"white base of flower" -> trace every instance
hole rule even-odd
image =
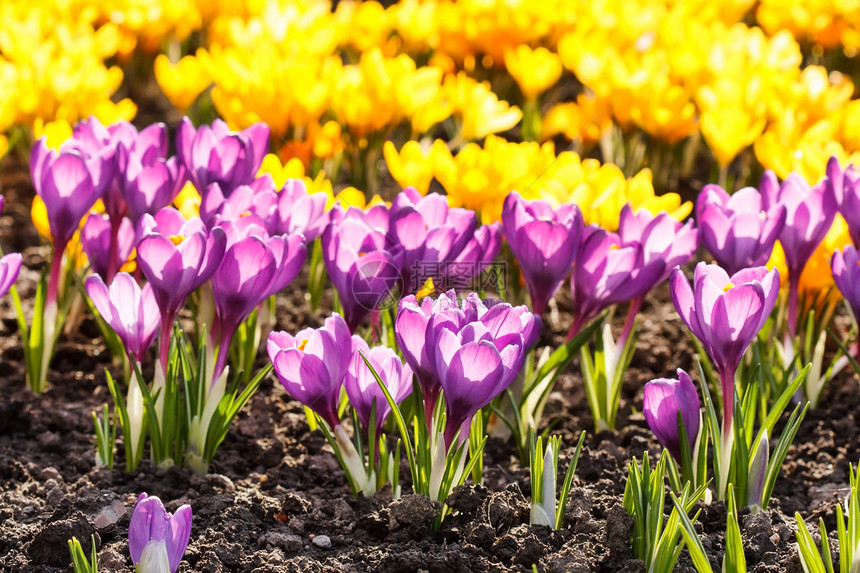
[[[152,540],[144,548],[136,568],[137,573],[171,573],[165,540]]]
[[[446,472],[447,455],[448,453],[445,445],[444,434],[438,431],[434,440],[431,440],[432,460],[432,464],[429,482],[428,496],[433,500],[444,502],[450,492],[448,491],[441,491],[442,482]],[[454,471],[453,479],[449,480],[450,484],[456,485],[460,483],[465,465],[466,449],[464,448],[457,462],[457,466]],[[451,447],[456,448],[458,444],[452,444]]]
[[[369,475],[366,471],[362,457],[358,453],[342,425],[338,425],[334,430],[334,434],[344,468],[353,482],[356,486],[358,490],[362,491],[366,496],[370,496],[376,493],[376,479],[375,472],[371,471]]]
[[[212,418],[218,406],[226,391],[226,383],[230,367],[226,367],[207,394],[202,414],[193,417],[189,425],[188,440],[184,457],[185,462],[197,475],[203,475],[207,473],[209,463],[202,457],[205,447]]]
[[[131,440],[130,448],[126,455],[137,456],[138,449],[143,432],[144,400],[142,392],[136,376],[132,376],[132,380],[129,381],[129,386],[126,400],[126,404],[129,426],[129,433]]]

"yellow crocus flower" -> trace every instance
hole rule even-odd
[[[501,100],[491,91],[489,83],[476,81],[461,71],[457,76],[447,76],[443,85],[447,95],[452,104],[454,115],[460,120],[460,136],[466,141],[473,141],[482,139],[491,134],[507,131],[515,126],[522,118],[522,112],[518,107],[509,105],[507,101]]]
[[[211,79],[202,65],[199,59],[192,56],[185,56],[174,64],[163,54],[159,54],[154,61],[154,72],[156,80],[164,93],[171,102],[179,111],[183,112],[189,108],[199,96],[211,83]]]
[[[406,142],[398,152],[391,140],[384,142],[383,154],[390,173],[397,183],[403,188],[413,186],[421,195],[425,195],[429,189],[430,183],[433,178],[433,149],[439,148],[424,149],[419,142],[412,140]]]
[[[557,83],[562,73],[562,64],[559,55],[543,47],[532,50],[529,46],[521,44],[515,48],[506,50],[504,57],[504,61],[508,71],[517,83],[526,99],[531,100],[535,99],[548,89]]]

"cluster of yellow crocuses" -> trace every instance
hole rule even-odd
[[[813,183],[821,178],[828,157],[860,162],[860,100],[854,98],[854,79],[845,73],[860,48],[860,0],[725,0],[401,0],[386,7],[374,1],[332,3],[327,0],[255,0],[248,2],[189,0],[10,0],[0,5],[0,157],[13,140],[45,135],[61,141],[74,121],[93,114],[105,123],[131,117],[153,101],[133,101],[125,95],[149,93],[153,76],[172,106],[202,122],[217,114],[237,129],[264,120],[280,150],[262,168],[276,177],[302,176],[311,188],[358,206],[383,189],[379,177],[383,160],[396,183],[426,192],[435,181],[448,195],[450,204],[472,208],[486,221],[496,220],[507,192],[580,203],[587,220],[614,229],[624,202],[685,217],[692,207],[674,193],[656,194],[665,183],[689,176],[693,167],[712,166],[712,177],[750,183],[763,166],[783,177],[796,170]],[[190,190],[178,198],[193,210],[195,194]]]

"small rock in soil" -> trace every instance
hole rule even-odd
[[[332,547],[332,543],[330,537],[326,535],[318,535],[313,538],[312,543],[316,546],[325,549],[329,549]]]

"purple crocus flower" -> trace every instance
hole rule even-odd
[[[269,129],[264,123],[256,123],[241,132],[232,132],[222,120],[216,118],[211,127],[204,125],[196,130],[187,116],[181,122],[177,130],[177,154],[186,171],[191,182],[200,193],[204,194],[211,183],[217,183],[227,197],[237,186],[250,184],[254,179],[261,165],[268,146]]]
[[[646,261],[646,250],[641,242],[623,243],[620,236],[595,225],[591,225],[585,230],[581,247],[572,273],[571,282],[574,316],[568,338],[572,338],[592,319],[609,306],[631,300],[646,293],[662,277],[665,270],[665,261],[656,256]]]
[[[305,184],[302,179],[288,179],[281,190],[277,195],[277,205],[271,218],[271,225],[270,232],[274,234],[285,234],[302,233],[309,244],[321,235],[329,219],[325,210],[326,202],[326,195],[321,192],[309,194]]]
[[[521,269],[531,296],[533,311],[539,315],[543,314],[548,303],[568,275],[575,260],[584,228],[581,212],[575,204],[566,204],[556,208],[543,200],[527,201],[516,192],[511,192],[505,200],[502,213],[502,226],[509,246]]]
[[[699,223],[701,243],[719,265],[732,274],[746,268],[763,265],[769,258],[775,243],[785,224],[787,210],[781,204],[772,205],[768,211],[764,211],[762,194],[756,188],[746,187],[730,195],[718,185],[706,185],[699,196],[696,206],[697,219]]]
[[[126,217],[121,220],[118,226],[116,238],[116,248],[111,248],[113,239],[112,234],[114,226],[106,214],[90,213],[81,231],[80,239],[82,247],[90,263],[91,270],[109,282],[112,278],[111,270],[120,269],[129,258],[135,245],[136,233],[133,225],[130,219]],[[113,253],[114,259],[112,263],[110,258]]]
[[[0,297],[4,296],[11,289],[18,277],[22,263],[22,255],[19,253],[11,253],[0,258]]]
[[[161,315],[150,284],[140,287],[135,279],[128,273],[120,272],[115,275],[109,289],[99,274],[88,275],[85,284],[87,294],[102,317],[111,327],[121,339],[130,359],[140,364],[156,336],[161,319]]]
[[[831,268],[834,282],[851,308],[855,318],[860,320],[860,255],[854,245],[846,245],[842,251],[835,251],[831,260]]]
[[[789,309],[788,324],[790,336],[797,332],[797,317],[800,276],[809,259],[829,231],[837,210],[837,203],[833,188],[822,182],[811,187],[798,173],[791,173],[774,194],[772,182],[768,184],[768,193],[765,208],[769,209],[775,205],[785,206],[786,214],[785,224],[778,238],[783,249],[789,276]]]
[[[142,493],[139,497],[132,514],[129,526],[129,553],[139,573],[175,573],[184,554],[190,538],[192,521],[192,508],[186,504],[178,508],[174,514],[167,512],[159,498]]]
[[[344,379],[344,386],[350,403],[355,409],[362,424],[368,431],[373,423],[377,438],[381,433],[382,427],[392,410],[383,392],[372,373],[365,363],[362,354],[368,361],[385,384],[395,402],[399,403],[412,393],[412,370],[408,365],[404,365],[393,349],[383,346],[377,346],[366,350],[355,349]],[[375,400],[375,419],[370,418]]]
[[[400,192],[392,203],[390,211],[389,240],[393,243],[402,245],[404,249],[403,283],[409,291],[416,292],[428,278],[437,278],[441,275],[446,264],[455,260],[473,237],[477,227],[477,217],[473,211],[461,208],[450,208],[445,197],[434,192],[423,197],[414,188],[410,187]]]
[[[855,247],[860,247],[860,175],[854,165],[849,164],[843,171],[834,155],[828,162],[826,171],[827,175],[825,183],[836,202],[838,209],[848,224],[848,232]]]
[[[422,391],[426,418],[430,423],[441,388],[436,370],[435,348],[436,348],[435,336],[439,325],[444,324],[449,329],[457,333],[465,322],[465,313],[460,309],[456,294],[452,290],[441,295],[435,300],[426,296],[419,303],[414,295],[407,296],[400,301],[394,327],[397,343],[406,361],[417,376]]]
[[[171,203],[181,189],[185,182],[184,169],[175,157],[167,159],[158,158],[150,163],[145,163],[135,154],[131,154],[128,159],[127,166],[121,177],[121,183],[124,189],[123,194],[127,207],[129,217],[136,223],[146,214],[154,214]]]
[[[677,461],[681,462],[682,452],[677,416],[680,411],[689,443],[691,453],[700,431],[700,406],[697,391],[689,375],[682,369],[677,370],[678,379],[656,379],[647,383],[644,388],[644,396],[643,411],[648,425],[660,442],[672,455]]]
[[[304,239],[300,234],[270,237],[261,229],[259,234],[250,234],[232,243],[225,252],[220,264],[212,277],[212,291],[216,312],[216,323],[212,332],[213,340],[217,340],[219,350],[213,376],[213,381],[219,377],[225,366],[229,347],[236,329],[260,303],[281,290],[298,275],[305,260],[306,250]]]
[[[81,220],[102,195],[96,187],[87,162],[78,151],[66,151],[61,148],[59,153],[47,147],[43,136],[34,145],[31,155],[30,164],[32,181],[36,192],[44,201],[47,212],[49,226],[56,251],[61,255],[68,242],[77,230]]]
[[[137,261],[144,275],[152,286],[154,295],[162,314],[162,332],[166,335],[161,338],[160,356],[161,364],[166,371],[170,334],[176,317],[187,297],[209,279],[218,269],[226,247],[226,234],[218,226],[208,231],[200,219],[187,220],[174,208],[164,208],[154,216],[146,214],[141,221],[137,251]]]
[[[349,328],[343,318],[336,313],[325,320],[324,326],[318,329],[305,329],[293,336],[285,332],[273,332],[268,336],[267,351],[277,377],[288,393],[295,399],[312,410],[333,429],[340,425],[338,407],[341,388],[355,350],[368,347],[360,337],[351,335]]]
[[[442,325],[437,327],[435,352],[436,366],[440,384],[444,392],[446,411],[446,424],[444,435],[446,447],[450,447],[459,429],[460,443],[464,442],[468,437],[471,420],[474,414],[488,404],[507,388],[517,375],[524,351],[522,337],[503,346],[501,342],[497,342],[488,328],[482,322],[471,322],[455,333]]]
[[[104,188],[98,188],[94,182],[94,172],[100,176],[114,168],[112,160],[103,162],[98,158],[88,163],[78,151],[66,151],[62,146],[59,153],[47,148],[44,136],[34,144],[30,159],[30,171],[35,190],[44,202],[54,247],[46,297],[46,307],[49,321],[53,322],[56,308],[63,255],[69,241],[77,230],[81,220],[101,196]]]
[[[463,249],[445,269],[445,276],[440,284],[450,283],[452,287],[461,285],[465,288],[498,257],[503,242],[502,229],[500,222],[480,226]]]
[[[672,272],[670,283],[670,292],[675,306],[685,324],[703,344],[720,376],[724,410],[723,414],[724,438],[731,427],[734,383],[736,371],[742,357],[749,345],[756,337],[770,315],[779,294],[780,278],[777,269],[767,270],[766,266],[742,270],[730,276],[719,266],[700,262],[695,269],[694,290],[679,267]]]
[[[370,311],[376,309],[398,284],[403,264],[403,247],[397,244],[391,245],[387,243],[388,212],[384,206],[377,206],[365,211],[352,207],[345,211],[337,207],[331,212],[331,221],[322,234],[321,241],[324,261],[328,273],[339,295],[346,321],[351,329],[355,329]]]
[[[266,175],[256,179],[248,185],[241,185],[232,190],[229,194],[225,194],[218,183],[211,183],[202,197],[200,208],[200,217],[207,226],[212,226],[237,220],[241,218],[252,217],[254,222],[268,230],[272,228],[271,220],[278,207],[278,198],[273,181],[270,176]]]

